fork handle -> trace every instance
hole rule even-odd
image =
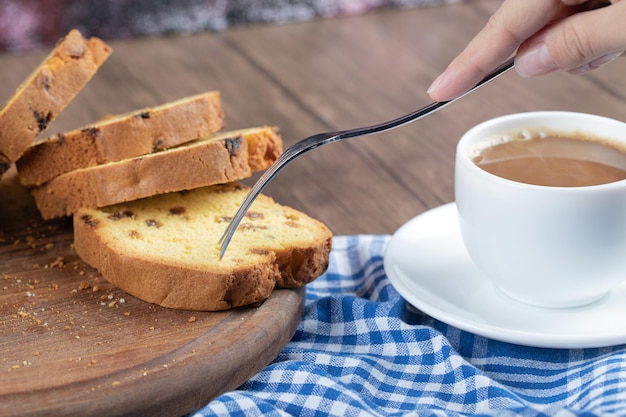
[[[489,74],[477,84],[462,95],[448,101],[434,102],[416,111],[390,121],[371,126],[336,132],[322,133],[309,137],[288,148],[257,181],[251,189],[232,219],[219,241],[220,247],[220,259],[222,259],[236,229],[253,202],[271,180],[287,163],[308,151],[324,145],[344,139],[374,134],[393,129],[417,120],[461,98],[506,72],[514,66],[514,57],[512,57]]]

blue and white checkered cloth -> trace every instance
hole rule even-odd
[[[591,349],[547,349],[526,347],[491,340],[462,331],[433,319],[408,305],[392,287],[383,270],[383,249],[390,237],[361,235],[335,237],[329,271],[307,286],[307,299],[303,318],[292,340],[272,363],[238,389],[220,396],[192,415],[196,417],[229,415],[244,416],[463,416],[471,415],[500,416],[575,416],[626,415],[626,346]]]

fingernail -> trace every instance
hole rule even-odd
[[[442,81],[444,77],[444,73],[442,73],[436,78],[428,89],[426,94],[430,94],[437,89],[442,82]]]
[[[540,41],[539,43],[517,55],[515,65],[516,70],[521,77],[529,77],[546,74],[555,70],[558,68],[553,59],[546,44]]]
[[[576,75],[582,74],[588,72],[597,68],[601,66],[609,63],[621,56],[622,52],[612,53],[599,57],[588,63],[574,69],[568,71],[568,73]]]
[[[610,53],[602,56],[593,60],[590,64],[593,67],[599,67],[599,66],[607,64],[613,61],[619,57],[623,54],[623,51],[619,51],[621,52]]]

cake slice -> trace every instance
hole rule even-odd
[[[275,287],[286,288],[304,286],[327,270],[333,235],[326,226],[302,213],[277,203],[267,196],[261,195],[255,201],[235,234],[223,259],[219,259],[219,239],[230,219],[247,194],[249,188],[237,183],[230,183],[195,189],[190,191],[165,194],[122,204],[95,209],[82,209],[74,215],[75,250],[84,261],[96,269],[115,286],[142,300],[169,308],[214,311],[258,303],[268,298]]]
[[[247,178],[254,172],[263,170],[270,166],[282,152],[282,140],[276,127],[257,127],[247,129],[216,133],[206,138],[187,143],[178,147],[142,156],[76,170],[60,175],[48,182],[31,190],[36,204],[44,220],[69,215],[81,208],[101,207],[151,196],[157,194],[190,189],[210,185],[224,183]]]
[[[146,108],[119,115],[109,116],[93,124],[65,133],[60,133],[29,148],[17,162],[17,166],[21,182],[27,186],[38,186],[59,175],[78,169],[121,160],[169,148],[220,131],[224,125],[224,115],[219,91],[210,91],[205,93],[187,97],[151,108]]]
[[[97,38],[86,39],[76,30],[72,30],[59,42],[51,52],[18,88],[0,111],[0,153],[10,162],[15,162],[24,152],[71,101],[92,77],[113,51],[105,42]]]

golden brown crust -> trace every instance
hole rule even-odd
[[[329,260],[327,255],[330,251],[332,244],[332,240],[330,236],[325,240],[320,242],[317,246],[301,248],[297,247],[286,250],[277,255],[277,264],[279,265],[280,277],[276,282],[276,288],[294,288],[302,286],[310,282],[316,277],[322,274],[328,267]]]
[[[229,182],[249,177],[252,172],[270,165],[282,149],[282,141],[275,128],[269,127],[259,127],[230,132],[221,132],[204,139],[164,151],[143,156],[77,170],[63,174],[32,190],[36,204],[43,218],[48,219],[70,215],[80,208],[100,207],[138,199],[158,194]],[[253,169],[249,164],[250,155],[256,155],[257,159]],[[267,159],[260,163],[259,148]],[[269,147],[276,150],[272,152],[268,151]]]
[[[244,197],[249,188],[234,183],[202,188],[184,193],[171,193],[125,204],[98,209],[83,209],[74,215],[74,246],[79,256],[112,283],[127,292],[143,300],[170,308],[214,311],[258,303],[268,298],[275,287],[298,287],[308,284],[327,270],[333,235],[323,224],[293,209],[278,204],[264,195],[259,196],[253,207],[253,215],[245,220],[247,225],[236,234],[224,259],[219,260],[219,250],[210,246],[217,241],[233,205]],[[180,207],[185,216],[171,215],[172,207]],[[202,230],[201,234],[194,235],[193,230]]]
[[[249,163],[252,171],[261,171],[266,169],[283,153],[282,140],[277,127],[267,126],[262,128],[256,128],[239,131],[246,139],[248,143],[249,155]]]
[[[149,155],[73,171],[59,176],[47,183],[32,190],[37,207],[44,219],[48,219],[70,215],[82,207],[100,207],[168,192],[184,190],[242,179],[251,176],[247,155],[247,142],[240,139],[235,140],[207,141],[187,147],[173,149]]]
[[[111,53],[112,49],[100,39],[96,38],[85,39],[77,30],[72,30],[56,46],[53,50],[19,87],[15,93],[0,111],[0,152],[11,162],[15,162],[28,147],[32,145],[37,137],[57,116],[78,93],[91,78]]]
[[[224,115],[219,91],[211,91],[206,93],[188,97],[151,108],[146,108],[129,113],[106,117],[93,124],[49,138],[29,148],[17,162],[17,166],[21,182],[28,187],[40,185],[64,173],[79,169],[147,154],[176,146],[219,131],[224,127]]]

